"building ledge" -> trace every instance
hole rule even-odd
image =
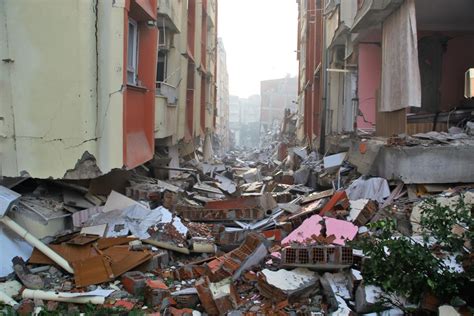
[[[351,31],[352,33],[356,33],[361,31],[367,29],[375,27],[379,25],[393,12],[405,1],[403,0],[365,0],[355,16]]]
[[[127,89],[135,91],[137,91],[145,93],[149,91],[149,89],[143,86],[140,86],[131,84],[127,84]]]

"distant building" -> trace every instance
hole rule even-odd
[[[283,118],[285,109],[289,109],[293,112],[297,111],[297,106],[296,102],[298,94],[297,89],[297,78],[288,76],[284,78],[261,81],[261,113],[260,111],[261,127],[264,129],[269,129],[274,124],[279,124]]]
[[[230,96],[229,109],[229,125],[233,135],[234,141],[234,145],[241,147],[256,147],[259,143],[260,121],[260,104],[261,100],[259,95],[253,95],[248,98],[240,98],[236,96]]]
[[[229,132],[229,79],[226,61],[226,52],[221,38],[218,38],[217,47],[217,92],[216,107],[217,111],[215,132],[217,136],[219,144],[218,144],[220,152],[222,153],[228,150],[230,145]]]
[[[232,96],[232,94],[229,98],[229,127],[230,131],[232,134],[232,138],[233,142],[231,145],[235,146],[239,143],[240,139],[240,124],[241,120],[240,115],[240,101],[238,96]]]

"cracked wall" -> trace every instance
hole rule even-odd
[[[2,59],[9,58],[12,62],[0,62],[0,89],[6,93],[0,93],[0,145],[2,174],[6,176],[17,176],[24,171],[36,178],[62,178],[68,170],[73,169],[86,152],[96,158],[98,171],[103,172],[123,167],[122,128],[123,38],[124,9],[121,1],[114,2],[89,0],[85,1],[65,1],[45,0],[37,3],[25,0],[0,0],[0,50]]]

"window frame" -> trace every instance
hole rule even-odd
[[[157,73],[156,80],[157,88],[160,83],[165,82],[165,84],[167,80],[168,66],[168,52],[164,51],[158,51],[157,56]],[[163,66],[163,80],[158,80],[158,65],[160,62],[160,60],[162,60]]]
[[[127,55],[127,63],[126,68],[127,74],[126,78],[127,80],[127,84],[134,85],[138,85],[138,63],[139,41],[139,36],[138,23],[133,19],[129,17],[128,22]],[[129,51],[130,53],[130,45],[131,25],[133,26],[134,34],[132,50],[131,51],[133,55],[131,61],[132,65],[129,64],[130,60]],[[129,77],[129,73],[133,75],[132,80],[131,81]]]

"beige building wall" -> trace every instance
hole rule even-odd
[[[178,1],[174,0],[161,0],[158,4],[158,26],[161,30],[161,36],[167,36],[171,38],[171,44],[167,51],[166,83],[176,88],[177,103],[172,105],[166,97],[157,93],[155,100],[156,109],[155,114],[155,137],[162,144],[170,146],[176,145],[185,137],[186,127],[186,109],[188,64],[187,49],[188,45],[187,41],[188,29],[187,18],[189,1],[185,0]],[[196,1],[195,18],[194,53],[194,66],[192,70],[194,79],[193,137],[203,137],[206,131],[201,129],[201,94],[205,93],[205,128],[212,129],[214,121],[215,97],[216,38],[217,22],[216,16],[217,0],[208,0],[206,13],[202,11],[203,1]],[[202,51],[201,46],[201,33],[206,32],[207,42],[206,50]],[[203,31],[201,23],[204,16],[207,20],[208,29]],[[207,65],[201,65],[201,55],[206,53]],[[206,89],[201,92],[201,80],[206,80]]]
[[[187,59],[184,55],[187,48],[187,0],[178,1],[165,0],[158,3],[158,12],[159,16],[157,24],[160,29],[159,37],[164,37],[170,43],[169,47],[163,48],[167,50],[167,67],[165,83],[168,84],[176,89],[177,101],[175,104],[171,104],[166,96],[161,95],[158,91],[155,100],[155,138],[160,139],[169,138],[170,144],[176,144],[178,140],[184,138],[186,97]]]
[[[97,17],[93,0],[73,1],[42,0],[41,5],[33,5],[29,0],[0,0],[0,50],[2,58],[11,61],[0,64],[0,129],[1,173],[5,176],[17,176],[25,172],[34,177],[64,177],[67,171],[74,168],[79,159],[87,152],[95,157],[100,171],[104,173],[123,166],[121,137],[115,138],[117,134],[122,135],[122,89],[123,45],[114,45],[117,38],[123,37],[124,1],[100,2],[97,9],[102,21],[96,25]],[[104,76],[98,82],[98,73]],[[97,95],[98,87],[101,94]]]
[[[221,151],[222,153],[228,150],[230,146],[229,139],[229,79],[226,61],[226,53],[222,39],[218,38],[217,69],[217,92],[216,107],[217,111],[216,126],[216,134],[221,142]]]
[[[306,82],[306,76],[305,72],[306,68],[306,62],[307,20],[307,13],[303,5],[299,5],[298,8],[299,9],[298,16],[298,33],[297,58],[299,62],[298,90],[298,110],[297,129],[296,136],[299,141],[303,141],[305,137],[304,124],[304,107],[305,101],[304,94],[304,90]]]

